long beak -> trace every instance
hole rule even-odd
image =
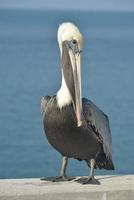
[[[70,48],[69,51],[69,55],[72,66],[73,75],[74,81],[75,99],[73,101],[73,105],[75,112],[77,120],[77,125],[79,128],[82,124],[82,118],[81,120],[82,116],[81,117],[82,113],[82,101],[81,84],[81,56],[80,51],[79,51],[75,49],[75,50]]]

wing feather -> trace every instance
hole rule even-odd
[[[102,111],[93,103],[89,100],[85,98],[84,97],[82,101],[83,107],[83,113],[86,121],[95,128],[96,132],[98,135],[101,141],[102,141],[104,153],[105,153],[107,158],[112,159],[112,140],[110,128],[108,116]]]
[[[50,96],[45,96],[41,98],[41,103],[40,108],[42,116],[43,115],[45,114],[46,108],[48,103],[51,98]]]

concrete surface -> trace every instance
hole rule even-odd
[[[0,179],[0,200],[55,200],[76,200],[74,199],[81,200],[134,200],[134,175],[120,175],[116,176],[99,176],[97,177],[101,183],[101,185],[83,185],[73,180],[68,182],[60,182],[54,183],[49,180],[49,181],[42,180],[38,179]],[[79,179],[77,177],[75,180]]]

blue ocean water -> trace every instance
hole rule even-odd
[[[60,68],[60,57],[56,34],[59,24],[65,21],[71,21],[78,25],[84,36],[84,46],[82,58],[82,70],[83,96],[90,98],[97,105],[109,115],[113,140],[113,158],[116,170],[111,172],[103,170],[97,172],[97,174],[105,174],[134,173],[134,104],[134,13],[122,12],[112,12],[52,11],[22,10],[0,10],[0,178],[40,177],[45,176],[55,176],[59,174],[61,161],[61,157],[48,143],[44,135],[40,112],[40,100],[43,95],[54,95],[60,86],[61,77]],[[71,159],[69,163],[68,170],[68,175],[88,175],[88,169],[85,162],[81,162]]]

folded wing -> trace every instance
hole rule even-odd
[[[88,124],[94,128],[95,132],[99,138],[102,143],[104,152],[107,158],[111,160],[112,158],[112,141],[110,128],[108,116],[102,111],[93,103],[89,100],[85,98],[84,97],[82,101],[83,107],[83,113],[84,117]]]

